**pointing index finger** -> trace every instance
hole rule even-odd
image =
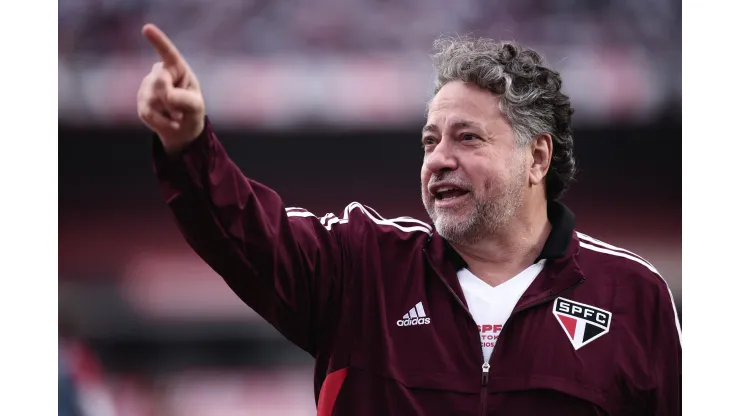
[[[184,60],[175,46],[167,36],[166,34],[153,24],[148,24],[143,27],[142,32],[149,42],[155,49],[165,65],[166,66],[184,66]]]

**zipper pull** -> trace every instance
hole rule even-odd
[[[487,361],[485,361],[482,366],[482,386],[486,386],[488,382],[490,365]]]

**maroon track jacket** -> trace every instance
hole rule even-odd
[[[574,231],[574,216],[565,206],[551,201],[547,212],[553,227],[540,258],[547,258],[546,266],[519,301],[501,333],[488,365],[484,364],[479,329],[469,312],[455,272],[465,265],[460,256],[427,223],[407,217],[385,219],[370,208],[354,202],[337,215],[316,216],[301,208],[286,208],[275,191],[246,177],[228,157],[215,135],[209,122],[203,134],[177,159],[166,158],[158,138],[154,140],[155,168],[164,197],[188,243],[226,282],[239,297],[291,341],[315,357],[315,391],[319,415],[569,415],[634,415],[672,416],[681,414],[681,334],[673,300],[665,281],[648,262],[634,254]]]

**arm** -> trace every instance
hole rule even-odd
[[[346,269],[345,250],[340,236],[335,232],[338,225],[348,222],[326,218],[326,225],[305,211],[286,213],[282,201],[274,191],[254,181],[247,179],[228,157],[207,122],[203,97],[197,77],[169,38],[154,25],[145,25],[142,31],[161,59],[143,80],[137,98],[137,108],[140,118],[157,136],[154,141],[155,168],[164,196],[189,244],[229,285],[242,299],[290,340],[311,354],[315,354],[339,315],[342,274]]]
[[[167,156],[159,139],[154,140],[155,169],[164,197],[189,245],[219,274],[239,297],[291,341],[313,355],[316,350],[316,335],[323,333],[322,324],[327,326],[338,313],[346,245],[338,230],[348,226],[336,224],[324,225],[321,220],[306,211],[292,209],[287,213],[281,198],[271,189],[245,177],[229,157],[206,120],[204,132],[181,153],[175,156]]]

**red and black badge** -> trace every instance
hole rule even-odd
[[[612,316],[611,312],[589,305],[562,298],[557,298],[554,304],[553,313],[564,330],[575,349],[577,350],[587,344],[608,333]]]

